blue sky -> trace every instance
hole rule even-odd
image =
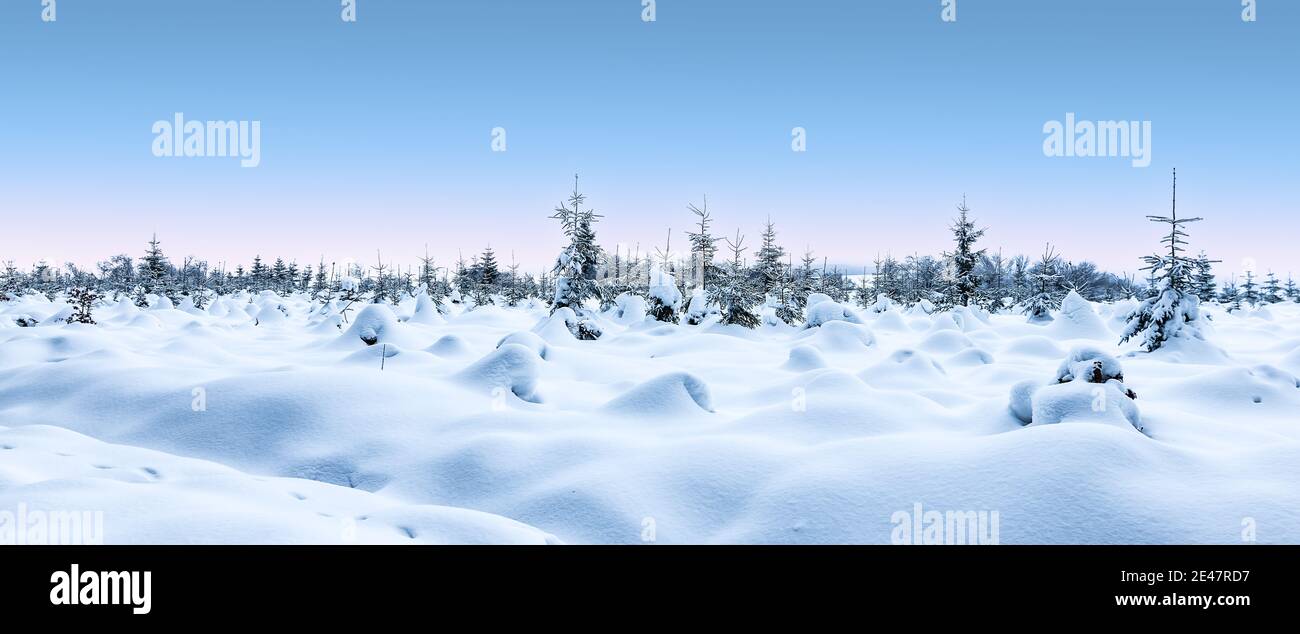
[[[788,250],[810,248],[833,263],[861,266],[878,253],[938,253],[949,245],[945,228],[963,194],[987,231],[986,247],[1036,255],[1049,240],[1069,259],[1091,259],[1113,270],[1135,270],[1160,232],[1142,216],[1168,211],[1170,168],[1178,167],[1180,210],[1207,218],[1191,229],[1193,245],[1222,260],[1225,274],[1251,258],[1260,270],[1300,271],[1294,248],[1300,195],[1300,136],[1296,115],[1300,67],[1300,2],[1259,0],[1257,22],[1242,22],[1240,0],[959,0],[956,23],[941,21],[941,0],[822,1],[658,0],[655,23],[643,23],[641,0],[505,1],[357,0],[358,21],[343,23],[338,0],[58,0],[56,23],[42,23],[40,0],[2,0],[0,9],[0,260],[92,263],[118,252],[139,253],[154,230],[170,254],[236,262],[274,254],[301,261],[388,258],[410,263],[428,247],[443,264],[488,245],[538,270],[564,242],[548,215],[580,171],[588,198],[605,217],[597,233],[605,246],[659,247],[670,227],[678,247],[691,217],[685,206],[707,195],[720,233],[744,232],[753,242],[764,219],[771,215]],[[261,166],[246,170],[233,158],[154,158],[152,124],[178,112],[191,119],[261,120]],[[1152,166],[1142,169],[1121,158],[1055,158],[1042,155],[1043,124],[1070,111],[1081,119],[1152,121]],[[807,152],[790,151],[791,128],[807,129]],[[509,151],[491,152],[491,129],[505,127]]]

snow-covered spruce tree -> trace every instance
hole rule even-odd
[[[782,260],[785,256],[785,250],[776,243],[776,231],[770,217],[765,224],[761,238],[762,242],[756,256],[755,268],[761,285],[761,291],[766,295],[770,295],[778,288],[782,281],[785,266]]]
[[[899,274],[899,267],[897,262],[892,256],[887,254],[883,261],[878,254],[873,263],[874,267],[872,290],[874,296],[872,306],[883,305],[878,301],[881,295],[892,300],[898,299],[900,295],[898,278]]]
[[[953,273],[949,291],[949,296],[954,304],[968,306],[976,300],[979,280],[975,272],[976,266],[986,250],[974,248],[976,241],[985,234],[986,229],[977,229],[974,221],[969,218],[969,211],[964,195],[963,200],[957,207],[959,214],[950,227],[955,245],[954,252],[943,254],[951,261]]]
[[[697,231],[687,233],[690,246],[691,286],[699,287],[707,290],[708,286],[712,284],[717,274],[713,260],[717,249],[716,244],[721,238],[713,237],[709,232],[709,226],[712,221],[708,210],[706,194],[702,209],[688,203],[688,209],[698,217],[697,224]]]
[[[1219,302],[1228,308],[1229,312],[1241,309],[1241,295],[1234,278],[1224,285],[1218,297]]]
[[[772,292],[774,311],[774,316],[786,324],[797,325],[802,319],[802,310],[798,308],[795,296],[797,292],[794,273],[788,261],[782,268],[778,283]]]
[[[74,323],[95,324],[92,314],[94,303],[103,297],[93,289],[86,286],[79,286],[69,291],[69,302],[74,308],[74,312],[66,319],[67,323]]]
[[[386,302],[396,304],[399,300],[400,289],[397,282],[391,275],[391,265],[385,265],[382,260],[382,254],[377,251],[377,265],[371,268],[375,273],[375,278],[371,290],[371,303],[379,304]]]
[[[34,265],[31,277],[31,284],[33,289],[45,296],[48,301],[54,301],[58,294],[60,285],[58,278],[57,271],[52,269],[43,259]]]
[[[995,312],[1003,307],[1003,299],[1009,296],[1007,285],[1007,266],[1000,251],[997,253],[981,257],[975,273],[978,283],[976,294],[976,299],[979,306]]]
[[[1178,218],[1176,212],[1176,169],[1174,174],[1171,212],[1170,216],[1147,216],[1148,220],[1168,225],[1169,233],[1160,241],[1169,251],[1144,257],[1147,266],[1142,269],[1152,271],[1156,281],[1156,294],[1143,301],[1129,316],[1120,343],[1136,337],[1141,346],[1149,352],[1157,349],[1174,337],[1179,337],[1185,329],[1195,333],[1195,324],[1199,316],[1198,300],[1193,287],[1196,259],[1184,255],[1187,234],[1183,229],[1184,225],[1201,220],[1201,218]]]
[[[474,306],[485,306],[492,303],[492,297],[499,289],[500,272],[493,249],[489,246],[484,251],[477,263],[477,277],[473,289]]]
[[[519,264],[514,260],[513,251],[511,261],[506,278],[501,285],[501,292],[504,300],[507,306],[513,307],[517,306],[528,297],[527,291],[524,281],[521,277]]]
[[[1262,301],[1265,303],[1277,303],[1283,301],[1282,288],[1274,273],[1270,270],[1267,275],[1265,283],[1262,290]]]
[[[467,266],[462,253],[458,250],[458,257],[454,273],[450,282],[450,286],[449,295],[452,303],[458,304],[468,297],[472,289],[473,281],[470,276],[469,270]]]
[[[1010,260],[1009,266],[1011,282],[1010,291],[1014,306],[1020,304],[1032,294],[1032,289],[1029,274],[1029,261],[1024,255],[1017,255]]]
[[[1255,283],[1254,278],[1253,271],[1249,270],[1245,270],[1246,280],[1241,286],[1241,301],[1253,308],[1259,305],[1261,298],[1257,283]]]
[[[564,234],[571,241],[557,258],[553,270],[555,274],[555,291],[551,314],[562,308],[570,308],[581,317],[585,312],[584,303],[597,295],[596,282],[602,253],[595,241],[595,232],[592,225],[601,217],[591,209],[582,209],[586,198],[578,190],[578,176],[575,175],[574,189],[566,204],[561,202],[551,217],[560,221]]]
[[[648,274],[647,294],[648,314],[657,321],[668,323],[676,323],[680,322],[683,305],[683,296],[672,273],[668,271],[666,260],[663,264],[658,263],[652,264]]]
[[[621,253],[621,248],[616,246],[616,251],[612,254],[602,251],[601,260],[597,268],[596,296],[599,302],[599,311],[605,311],[616,307],[618,297],[625,292],[629,292],[633,294],[642,294],[640,285],[634,286],[628,283],[628,263]]]
[[[816,264],[814,254],[811,248],[806,246],[799,268],[794,272],[794,290],[793,301],[796,312],[802,316],[803,309],[806,307],[809,296],[813,293],[818,292],[821,285],[819,272],[815,265]]]
[[[435,282],[437,278],[437,270],[434,259],[428,253],[427,245],[426,245],[424,255],[419,260],[420,264],[418,269],[417,280],[419,284],[423,287],[426,293],[432,295]]]
[[[1030,292],[1022,307],[1022,314],[1027,314],[1029,323],[1040,323],[1052,320],[1051,311],[1059,308],[1063,296],[1060,290],[1059,257],[1049,243],[1040,261],[1030,268],[1027,275]]]
[[[826,259],[824,257],[819,282],[818,291],[830,297],[839,304],[847,303],[852,291],[852,285],[848,282],[847,277],[836,267],[832,267],[828,272]]]
[[[278,257],[270,268],[269,275],[269,289],[278,294],[285,294],[287,287],[287,283],[288,273],[286,265],[282,258]]]
[[[718,306],[722,316],[721,323],[738,325],[752,329],[760,324],[759,317],[753,312],[753,308],[762,302],[762,293],[752,281],[745,268],[741,255],[746,250],[743,246],[743,236],[737,231],[736,240],[726,239],[727,246],[731,250],[733,257],[717,277],[714,284],[707,288],[706,292],[709,302]]]
[[[756,254],[756,261],[752,275],[766,301],[773,307],[776,317],[786,324],[798,324],[799,312],[794,306],[794,298],[787,265],[781,260],[787,256],[785,250],[775,242],[777,234],[770,216],[764,226],[761,245]]]
[[[1201,302],[1208,302],[1215,299],[1217,289],[1212,269],[1212,264],[1220,262],[1219,260],[1210,260],[1202,250],[1197,257],[1195,263],[1195,270],[1192,281],[1193,291]]]
[[[0,278],[0,301],[10,301],[16,299],[22,295],[25,289],[25,284],[22,275],[14,265],[13,261],[6,261],[4,265],[4,271]]]
[[[301,274],[301,270],[295,261],[290,261],[287,265],[285,273],[284,288],[285,295],[298,290],[300,284]]]
[[[332,287],[325,271],[324,262],[322,257],[317,267],[310,289],[311,295],[314,300],[327,303],[332,297]]]
[[[904,263],[905,283],[902,299],[908,303],[916,303],[927,302],[931,309],[945,297],[942,291],[945,285],[943,278],[945,265],[941,261],[929,255],[921,256],[915,254],[907,257]]]
[[[161,249],[155,234],[151,239],[145,255],[141,260],[139,273],[141,292],[137,298],[136,305],[143,307],[144,296],[149,293],[161,296],[169,296],[168,279],[168,262]]]
[[[255,255],[254,259],[251,266],[246,275],[246,288],[253,293],[259,293],[267,288],[269,275],[268,269],[261,260],[260,255]]]
[[[1290,275],[1288,273],[1288,278],[1284,288],[1285,297],[1292,302],[1300,302],[1300,290]]]
[[[111,257],[106,261],[97,264],[103,286],[111,295],[115,301],[125,294],[130,294],[136,282],[135,266],[132,258],[124,254],[119,254]]]

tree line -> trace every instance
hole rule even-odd
[[[89,321],[91,308],[98,300],[128,297],[142,308],[163,297],[172,304],[185,300],[202,309],[213,297],[237,293],[303,294],[323,304],[335,299],[395,304],[405,297],[427,293],[441,309],[447,303],[473,307],[538,302],[556,311],[566,307],[580,317],[595,307],[610,309],[624,296],[638,296],[648,303],[650,314],[664,321],[680,321],[713,310],[723,323],[755,328],[765,313],[794,326],[801,322],[810,297],[818,293],[842,304],[871,308],[883,301],[938,310],[973,305],[990,311],[1019,311],[1033,320],[1047,319],[1070,290],[1091,301],[1150,300],[1170,282],[1200,302],[1220,301],[1231,309],[1283,301],[1300,301],[1300,293],[1290,277],[1283,284],[1271,271],[1261,283],[1250,270],[1241,284],[1233,279],[1220,286],[1213,272],[1214,263],[1204,252],[1188,257],[1181,228],[1193,218],[1174,221],[1169,254],[1148,256],[1145,280],[1103,271],[1090,261],[1064,259],[1049,243],[1038,257],[1006,256],[979,246],[986,229],[978,227],[963,197],[951,224],[952,250],[936,255],[876,256],[870,270],[852,271],[830,265],[808,248],[797,259],[779,243],[776,224],[769,218],[760,228],[757,248],[750,249],[743,234],[717,235],[707,201],[686,205],[693,223],[685,233],[685,251],[673,251],[671,229],[663,247],[642,253],[617,247],[612,253],[598,244],[595,227],[602,216],[588,206],[575,175],[573,192],[552,213],[568,243],[550,268],[537,274],[522,271],[515,261],[504,267],[491,246],[467,260],[461,255],[449,266],[438,266],[426,252],[415,267],[398,268],[377,252],[375,264],[319,262],[303,266],[277,257],[269,263],[258,255],[248,266],[226,267],[188,256],[176,264],[165,255],[157,236],[152,237],[139,260],[119,253],[88,271],[70,263],[59,269],[41,261],[25,272],[6,262],[0,275],[0,302],[36,292],[53,301],[62,294]]]

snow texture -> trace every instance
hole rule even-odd
[[[746,328],[717,325],[707,306],[692,305],[698,325],[549,310],[533,302],[510,308],[407,301],[400,307],[333,302],[324,308],[300,294],[277,299],[241,294],[214,299],[201,311],[104,299],[94,309],[96,323],[20,327],[19,317],[46,322],[68,305],[35,294],[0,303],[0,509],[103,510],[103,538],[107,543],[643,543],[643,521],[654,519],[656,543],[891,543],[892,513],[914,508],[999,511],[1001,543],[1240,543],[1242,517],[1256,520],[1260,542],[1300,543],[1300,304],[1270,304],[1269,319],[1202,303],[1196,337],[1178,336],[1147,353],[1138,339],[1117,345],[1130,305],[1099,306],[1067,298],[1047,326],[1026,324],[1023,314],[917,308],[853,311],[862,323],[833,319],[807,331],[784,325]],[[570,326],[585,321],[603,332],[597,340],[576,338]]]

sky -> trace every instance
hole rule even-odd
[[[443,265],[492,245],[500,258],[540,271],[565,243],[551,211],[572,190],[574,173],[601,219],[597,238],[607,249],[681,248],[693,218],[686,205],[707,199],[717,234],[743,233],[752,245],[768,217],[795,258],[808,247],[833,265],[860,268],[879,254],[937,254],[950,247],[949,223],[964,195],[990,250],[1035,255],[1050,241],[1064,257],[1132,273],[1158,244],[1161,228],[1143,218],[1170,210],[1170,170],[1178,168],[1178,213],[1206,218],[1189,228],[1191,246],[1221,260],[1222,276],[1250,268],[1300,274],[1296,243],[1300,194],[1300,2],[1259,0],[1255,22],[1242,21],[1242,0],[956,0],[956,21],[945,21],[943,0],[657,0],[649,22],[641,0],[356,0],[356,22],[343,21],[341,0],[56,0],[55,22],[42,21],[42,0],[0,0],[0,261],[92,264],[118,252],[138,256],[155,231],[168,255],[233,263],[278,256],[301,263],[384,260],[409,265],[427,250]],[[178,112],[187,120],[256,121],[260,126],[260,165],[244,168],[237,157],[155,157],[155,121],[172,121]],[[1046,156],[1044,125],[1068,114],[1080,120],[1150,122],[1150,165],[1136,168],[1128,157]],[[805,152],[792,148],[794,128],[805,130]],[[493,149],[493,129],[505,130],[505,152]]]

